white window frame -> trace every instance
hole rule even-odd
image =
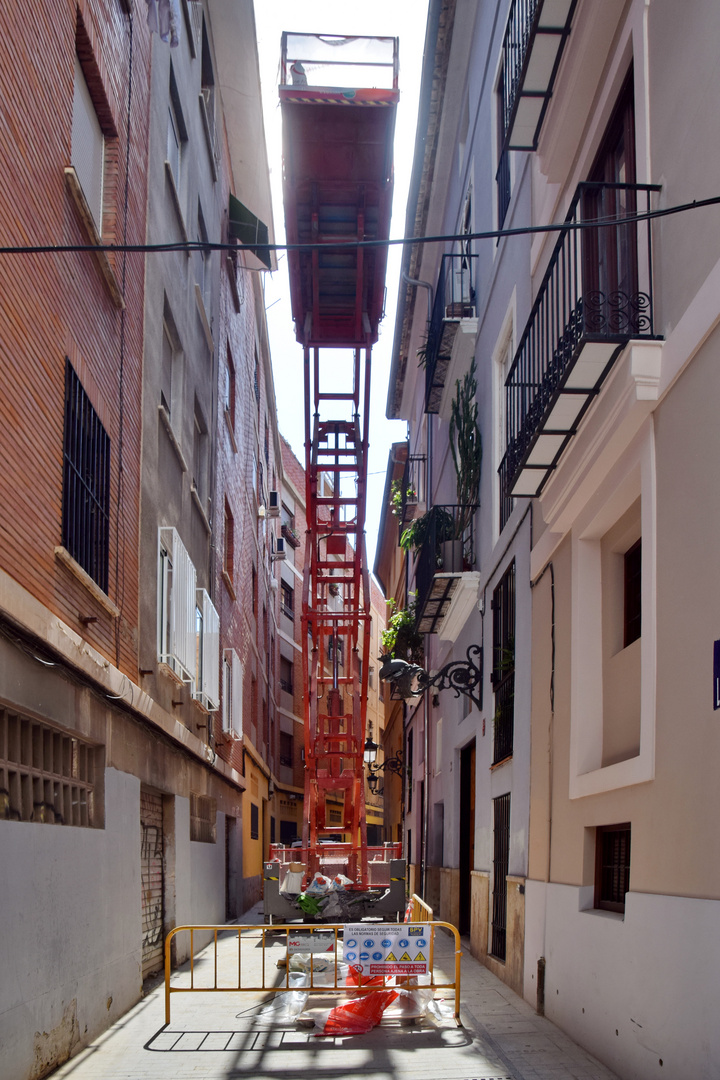
[[[102,215],[104,187],[105,139],[80,61],[76,53],[72,118],[71,149],[71,162],[91,213],[99,236],[102,235]]]
[[[220,624],[219,615],[207,591],[203,589],[197,589],[195,608],[200,617],[196,622],[196,649],[198,660],[196,667],[196,679],[192,697],[210,711],[218,711],[220,696],[219,680],[220,676]]]
[[[225,649],[223,659],[223,694],[222,727],[223,732],[240,739],[243,733],[243,667],[237,652],[233,649]]]
[[[655,772],[655,711],[657,668],[656,593],[656,511],[655,448],[652,424],[648,424],[625,455],[607,474],[574,523],[572,535],[572,627],[570,755],[569,798],[574,799],[653,780]],[[602,566],[601,561],[601,539],[639,497],[641,501],[642,573],[642,627],[640,661],[640,745],[638,755],[606,766],[602,766],[603,726]]]
[[[196,573],[195,568],[175,528],[160,526],[159,531],[158,576],[158,659],[169,666],[184,682],[194,685],[196,674],[196,642],[195,619],[196,595]]]

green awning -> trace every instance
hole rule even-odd
[[[267,246],[269,242],[268,227],[235,197],[230,193],[229,200],[229,234],[242,245],[252,251],[267,268],[271,270],[271,263],[270,252]]]

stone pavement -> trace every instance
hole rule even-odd
[[[292,1021],[269,1025],[257,1016],[267,997],[249,994],[178,994],[171,996],[171,1024],[164,1026],[164,985],[161,981],[111,1029],[53,1074],[54,1080],[255,1080],[292,1080],[293,1076],[323,1080],[521,1080],[614,1080],[618,1078],[533,1009],[473,958],[464,945],[461,966],[461,1028],[450,1018],[411,1027],[384,1024],[363,1035],[318,1038],[312,1029],[300,1028]],[[452,976],[454,946],[451,938],[437,935],[435,966]],[[236,936],[219,942],[219,968],[231,962],[231,952],[236,956]],[[211,948],[195,960],[196,986],[213,962]],[[259,938],[255,947],[244,954],[243,964],[261,965],[262,949]],[[285,944],[279,940],[266,950],[267,963],[274,968]],[[262,924],[262,907],[258,904],[239,921],[248,925]],[[181,970],[173,979],[184,978]]]

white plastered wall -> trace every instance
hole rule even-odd
[[[720,905],[718,901],[628,892],[625,916],[585,909],[587,889],[528,880],[526,888],[526,957],[524,994],[529,1003],[536,1004],[538,957],[545,956],[545,1015],[626,1080],[645,1080],[665,1076],[712,1080],[720,1075],[720,1029],[716,1017],[720,975]]]

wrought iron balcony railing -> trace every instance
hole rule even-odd
[[[572,17],[577,0],[512,0],[504,38],[501,82],[504,143],[502,150],[535,150],[565,42],[570,32]]]
[[[401,534],[408,522],[414,518],[425,509],[426,495],[426,457],[422,455],[411,455],[407,458],[401,484],[400,530]]]
[[[415,569],[417,629],[420,633],[434,633],[447,613],[460,575],[474,566],[475,558],[474,522],[477,505],[446,504],[433,506],[421,519],[416,519],[419,540]]]
[[[632,220],[650,210],[651,193],[660,189],[655,185],[582,183],[578,188],[566,219],[568,226],[559,237],[506,380],[506,454],[500,467],[501,497],[538,495],[620,351],[630,339],[653,339],[652,238],[650,220]]]
[[[425,412],[438,413],[452,353],[453,343],[461,320],[476,317],[475,272],[476,255],[456,254],[443,256],[424,353],[424,364],[426,372],[426,391]]]

